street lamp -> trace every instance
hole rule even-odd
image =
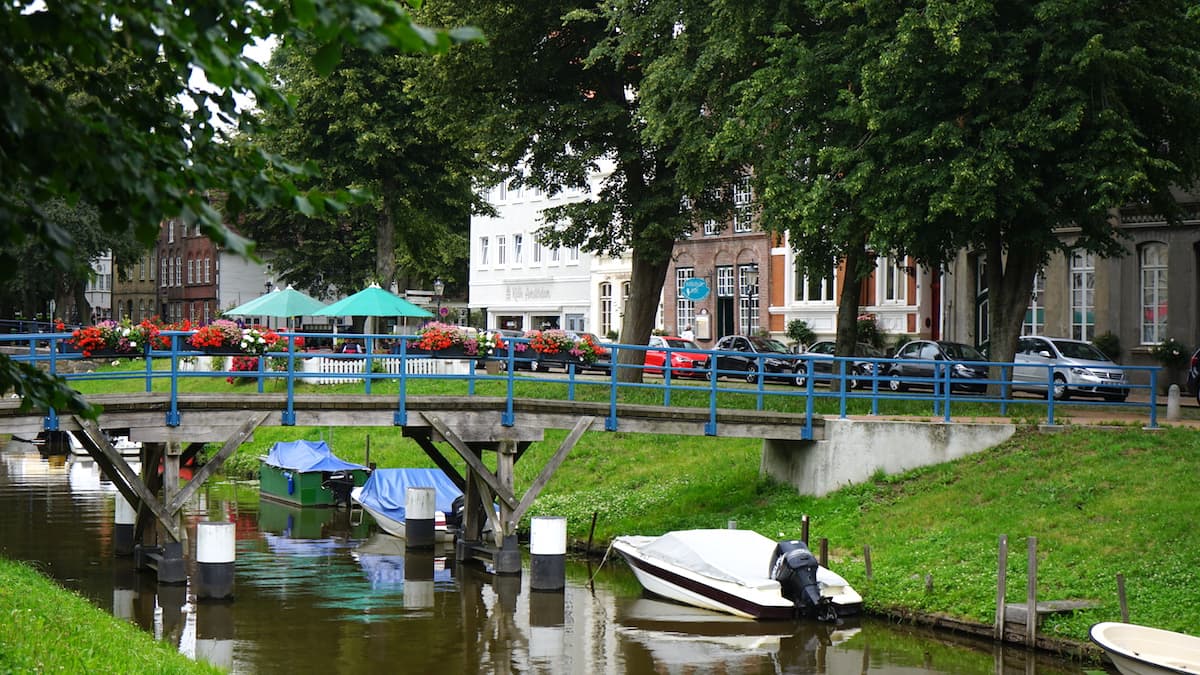
[[[433,283],[433,293],[437,301],[437,315],[440,319],[442,316],[441,302],[445,288],[444,282],[438,276]]]

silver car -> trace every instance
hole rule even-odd
[[[1019,339],[1013,372],[1014,389],[1044,393],[1052,381],[1053,395],[1056,400],[1064,400],[1073,395],[1099,396],[1111,401],[1124,401],[1129,392],[1127,379],[1124,371],[1091,343],[1077,340],[1037,336],[1024,336]]]

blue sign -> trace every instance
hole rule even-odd
[[[683,281],[680,287],[680,295],[685,299],[695,301],[699,301],[705,299],[709,293],[709,287],[705,279],[697,277],[693,277]]]

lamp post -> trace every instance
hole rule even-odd
[[[438,276],[433,283],[433,293],[437,302],[437,316],[440,321],[442,317],[442,313],[441,304],[445,287],[444,283]]]

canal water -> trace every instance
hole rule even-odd
[[[134,571],[130,559],[113,557],[114,489],[89,458],[41,456],[34,446],[13,440],[0,450],[0,556],[33,562],[45,574],[192,657],[205,660],[236,673],[631,673],[862,673],[894,675],[996,673],[1081,673],[1079,664],[870,619],[851,620],[837,626],[805,622],[751,622],[648,598],[620,560],[569,562],[567,589],[559,594],[528,589],[528,570],[519,577],[493,577],[475,565],[458,565],[442,552],[406,556],[402,541],[378,532],[369,518],[330,509],[295,509],[259,499],[255,484],[216,484],[202,490],[187,509],[188,528],[194,541],[195,524],[204,519],[236,522],[235,599],[229,602],[197,602],[186,586],[158,585],[153,574]]]

